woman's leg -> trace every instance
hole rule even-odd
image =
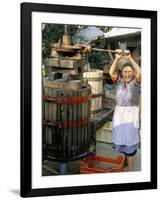
[[[128,167],[128,171],[133,171],[134,163],[134,157],[137,152],[137,151],[136,149],[133,153],[129,154],[127,154],[127,161]]]
[[[129,171],[133,171],[134,160],[134,156],[127,156],[128,170]]]

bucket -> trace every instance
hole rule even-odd
[[[88,83],[91,87],[91,97],[92,95],[91,102],[91,117],[93,117],[101,113],[102,107],[102,93],[103,77],[103,71],[101,70],[91,70],[87,72],[82,73],[84,74],[83,75],[84,80],[88,82]]]

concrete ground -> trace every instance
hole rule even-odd
[[[96,155],[113,158],[115,159],[115,158],[121,154],[118,153],[113,149],[111,144],[100,142],[97,141],[96,146]],[[44,176],[48,176],[60,174],[60,163],[56,162],[46,161],[43,163],[43,167],[42,174]],[[67,165],[67,173],[68,175],[75,174],[80,174],[80,161],[78,160],[76,161],[68,162]],[[134,166],[134,170],[132,171],[140,171],[141,169],[141,151],[140,148],[135,156]],[[125,171],[127,171],[127,167],[125,167]]]

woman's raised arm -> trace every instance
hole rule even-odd
[[[110,68],[109,72],[111,79],[115,81],[117,79],[117,75],[116,71],[117,65],[119,61],[123,54],[122,50],[118,49],[116,49],[115,59],[114,60]]]

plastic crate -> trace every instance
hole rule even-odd
[[[82,174],[99,173],[107,173],[116,172],[120,172],[124,171],[124,165],[125,157],[121,156],[120,156],[115,159],[110,158],[108,157],[104,157],[93,155],[91,156],[90,156],[81,160],[80,163],[80,173]]]

